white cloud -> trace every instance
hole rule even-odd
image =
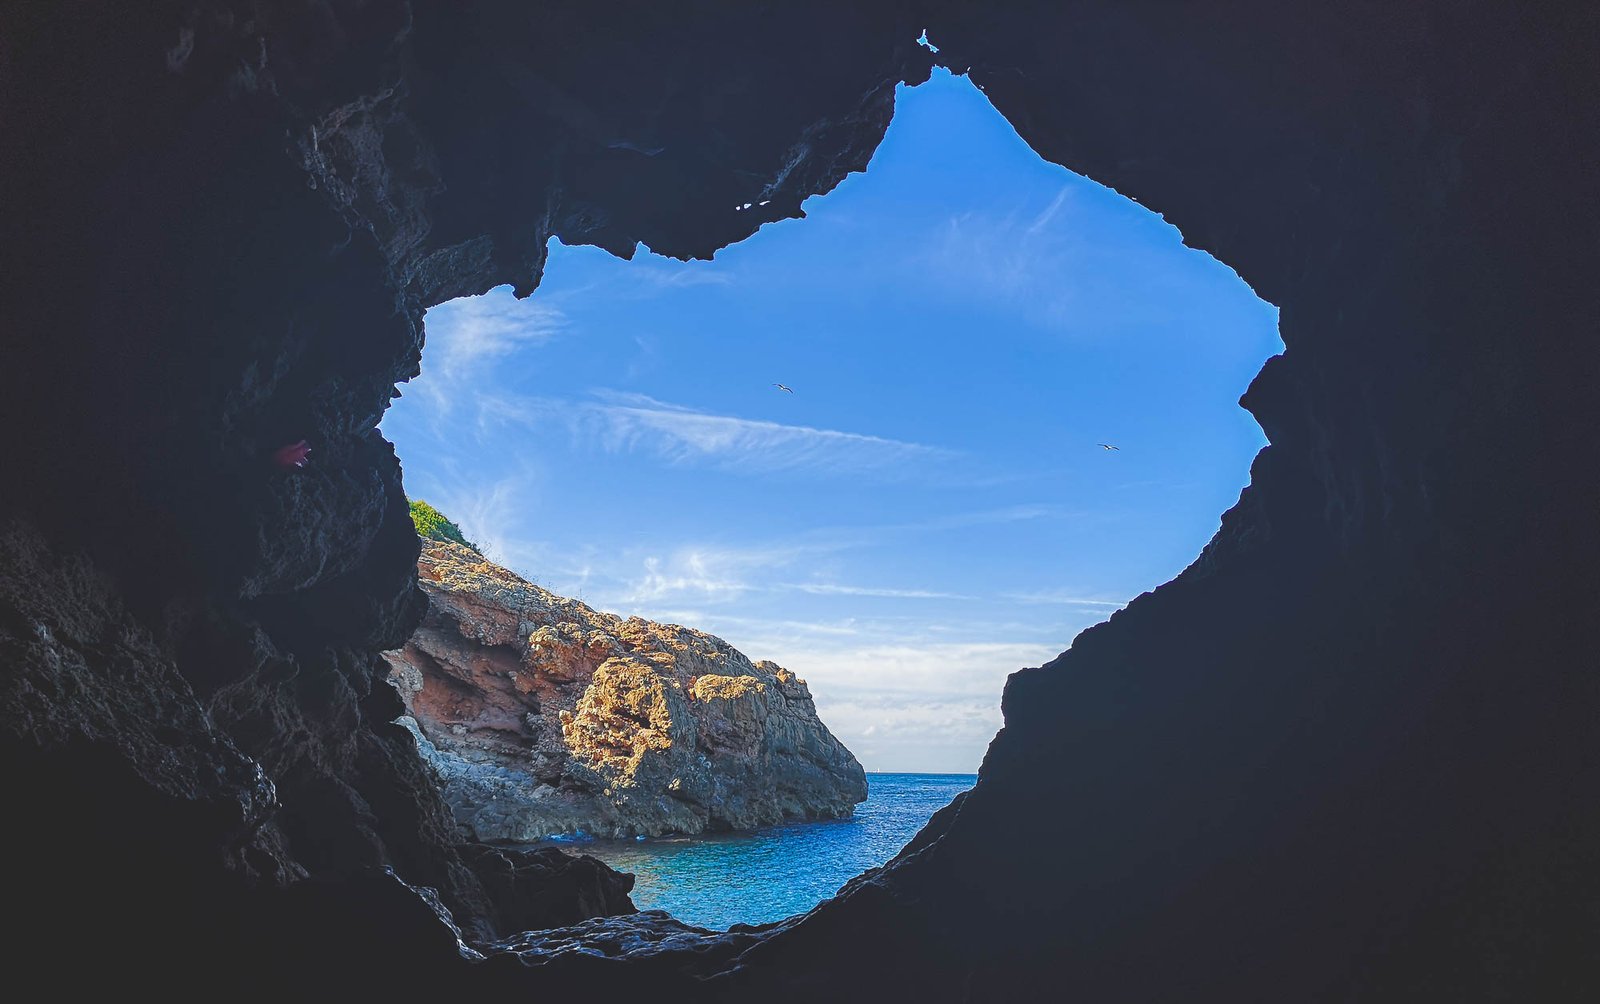
[[[885,533],[908,533],[937,532],[975,527],[1045,519],[1065,518],[1085,515],[1053,504],[1019,504],[996,509],[946,514],[912,522],[865,527],[839,528],[829,531],[845,535],[854,533],[867,535],[874,539],[880,539]]]
[[[712,414],[638,395],[599,391],[602,401],[582,410],[597,425],[596,432],[604,448],[618,452],[649,451],[673,463],[708,461],[749,471],[770,472],[802,469],[840,472],[893,469],[920,461],[940,461],[954,456],[950,451],[930,446],[857,433]]]
[[[746,617],[700,610],[664,609],[654,611],[648,615],[650,619],[668,623],[693,624],[726,640],[741,631],[754,632],[759,638],[772,634],[788,637],[810,639],[820,638],[829,639],[860,636],[862,630],[853,619],[833,623],[823,622]],[[746,652],[754,659],[770,658],[760,654],[773,646],[758,644]]]
[[[968,212],[947,219],[941,241],[928,249],[934,263],[949,271],[964,270],[969,281],[991,297],[1004,300],[1017,300],[1038,292],[1046,275],[1058,277],[1062,273],[1052,247],[1051,234],[1032,228],[1046,217],[1041,213],[1030,222],[1014,214],[1001,217],[982,216]],[[1070,286],[1057,282],[1056,298],[1070,294]]]
[[[638,285],[659,290],[701,286],[725,286],[733,284],[734,278],[729,272],[716,270],[706,263],[677,263],[666,265],[636,260],[623,274],[626,278],[634,280]]]
[[[1072,512],[1048,505],[1019,505],[1000,509],[950,514],[914,523],[821,527],[785,538],[739,544],[705,541],[605,548],[588,546],[576,552],[540,554],[543,565],[535,569],[557,592],[585,590],[584,599],[600,608],[657,619],[668,618],[716,632],[716,624],[769,625],[778,622],[770,617],[733,618],[726,615],[736,602],[765,613],[782,606],[801,607],[804,598],[886,600],[873,608],[875,616],[900,610],[895,601],[929,601],[983,604],[991,613],[982,618],[996,635],[1010,637],[1042,631],[1054,637],[1083,618],[1099,619],[1125,602],[1063,591],[1050,592],[976,593],[894,581],[866,584],[840,577],[852,565],[851,552],[882,548],[888,535],[935,533],[981,525],[1073,516]],[[993,619],[993,613],[1008,604],[1053,605],[1064,609],[1044,622]],[[968,630],[961,624],[935,623],[926,626],[928,636],[965,636]],[[516,421],[534,421],[531,410],[514,411]],[[791,629],[816,623],[792,618],[784,622]],[[506,548],[508,554],[531,553],[525,548]],[[749,606],[756,596],[764,596],[758,609]],[[547,415],[559,418],[559,409],[551,408]]]
[[[648,554],[639,559],[637,570],[620,574],[621,586],[606,599],[630,611],[661,604],[718,603],[735,600],[748,594],[796,592],[808,595],[915,600],[973,600],[972,596],[933,590],[852,585],[828,582],[771,582],[774,572],[827,552],[843,549],[843,543],[810,543],[749,548],[687,546],[666,554]],[[585,567],[585,576],[593,572],[592,565]]]
[[[439,485],[429,493],[430,501],[460,526],[467,537],[479,545],[486,557],[513,570],[537,569],[543,550],[538,544],[521,536],[515,529],[520,523],[535,489],[528,475],[514,475],[487,484],[461,480]]]
[[[909,599],[945,599],[956,600],[973,598],[960,594],[926,590],[855,586],[829,583],[795,583],[785,585],[781,588],[790,589],[813,595],[830,595]]]
[[[945,288],[960,288],[964,295],[981,296],[1048,327],[1086,336],[1095,332],[1082,330],[1088,317],[1102,318],[1096,295],[1084,296],[1081,283],[1065,282],[1062,278],[1093,268],[1094,259],[1116,252],[1084,245],[1069,222],[1085,182],[1078,181],[1061,188],[1048,203],[1017,204],[1008,210],[970,211],[952,215],[932,234],[917,258],[917,267]],[[1121,310],[1148,309],[1150,305],[1124,304]]]
[[[1127,605],[1128,600],[1110,600],[1101,598],[1083,597],[1077,594],[1061,590],[1052,591],[1020,592],[1010,592],[1001,595],[1003,599],[1026,604],[1059,605],[1101,608],[1109,610],[1119,609]]]
[[[533,299],[521,301],[491,293],[480,296],[463,297],[430,310],[426,322],[429,351],[430,373],[436,373],[448,381],[462,379],[483,365],[512,353],[523,347],[545,342],[561,333],[566,325],[566,314],[554,303]]]
[[[587,443],[612,453],[649,453],[671,464],[699,464],[754,474],[800,472],[898,477],[943,467],[960,454],[943,448],[870,435],[713,414],[637,394],[599,390],[594,402],[482,393],[476,399],[479,432],[496,425],[515,424],[542,431],[565,427],[579,445]]]
[[[748,592],[766,588],[754,580],[757,575],[788,564],[804,552],[801,547],[746,548],[683,547],[665,556],[652,554],[642,558],[642,573],[628,580],[617,599],[621,605],[632,608],[651,603],[691,601],[717,602],[735,599]]]
[[[1001,725],[1000,700],[1007,676],[1022,668],[1041,665],[1058,655],[1062,646],[1024,643],[926,642],[909,637],[864,645],[780,650],[762,654],[806,678],[817,703],[820,717],[847,747],[856,752],[868,769],[891,770],[975,771],[987,743]]]
[[[563,332],[568,322],[564,311],[550,299],[518,301],[498,290],[477,296],[459,298],[428,310],[425,323],[426,339],[423,374],[409,386],[415,395],[433,408],[435,420],[451,413],[464,384],[480,379],[491,364],[524,349],[549,341]]]
[[[1025,231],[1029,235],[1037,234],[1047,226],[1059,212],[1071,192],[1069,188],[1063,187],[1048,206],[1030,222]]]
[[[976,773],[985,747],[1002,725],[998,690],[992,702],[943,704],[935,703],[904,707],[886,707],[867,702],[827,703],[818,710],[830,730],[871,770]]]

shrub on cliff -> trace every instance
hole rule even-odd
[[[418,533],[423,538],[456,543],[481,553],[479,546],[465,537],[460,527],[427,502],[420,500],[410,500],[409,506],[411,518]]]

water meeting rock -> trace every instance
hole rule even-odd
[[[806,682],[773,662],[753,661],[719,638],[691,628],[604,613],[541,588],[455,543],[428,541],[418,565],[430,606],[423,625],[403,648],[385,654],[421,753],[433,768],[457,820],[476,840],[529,841],[560,834],[635,836],[754,828],[791,819],[846,817],[868,794],[862,765],[822,724]]]

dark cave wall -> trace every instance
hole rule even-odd
[[[204,991],[210,975],[273,960],[265,985],[332,970],[367,990],[490,987],[722,995],[964,998],[1585,999],[1600,985],[1589,942],[1600,918],[1598,688],[1583,629],[1597,623],[1595,382],[1596,16],[1580,4],[967,3],[594,5],[263,0],[259,3],[12,5],[0,10],[0,118],[16,141],[2,148],[5,319],[0,414],[12,434],[0,507],[0,742],[41,822],[8,831],[8,849],[31,873],[13,903],[42,936],[10,947],[10,961],[81,978],[82,928],[121,932],[93,950],[139,975],[167,965],[157,940],[194,946],[172,978]],[[950,67],[967,71],[1036,150],[1158,210],[1280,308],[1285,346],[1243,398],[1270,437],[1245,494],[1193,568],[1007,685],[1005,723],[974,790],[893,863],[797,924],[752,940],[712,939],[615,963],[522,949],[467,968],[430,904],[381,871],[436,889],[471,939],[580,918],[531,908],[562,882],[591,914],[625,909],[603,873],[544,878],[538,865],[463,847],[391,718],[398,710],[373,658],[416,624],[415,548],[393,453],[374,430],[394,384],[416,372],[424,306],[505,282],[532,289],[548,238],[703,257],[865,166],[890,117],[895,82],[923,80],[930,56],[911,42],[924,26]],[[304,471],[277,470],[269,452],[304,437],[314,450]]]
[[[956,6],[927,19],[941,60],[965,69],[1040,154],[1139,198],[1279,305],[1286,353],[1270,362],[1243,399],[1270,436],[1245,495],[1195,566],[1076,640],[1068,654],[1008,681],[1005,728],[990,749],[979,784],[926,849],[883,874],[872,892],[826,908],[796,931],[752,951],[743,978],[762,988],[766,972],[805,973],[801,958],[849,956],[888,993],[927,972],[927,993],[960,979],[975,998],[1019,998],[1040,982],[1089,999],[1580,999],[1600,987],[1600,969],[1584,945],[1600,914],[1600,814],[1588,798],[1600,767],[1592,722],[1600,692],[1578,625],[1596,623],[1595,445],[1594,241],[1595,25],[1590,11],[1511,5],[1080,4]]]
[[[375,429],[397,383],[416,373],[425,305],[506,282],[532,289],[551,235],[630,254],[641,239],[667,254],[706,256],[865,166],[891,115],[894,84],[928,69],[906,23],[837,5],[831,58],[818,60],[800,9],[741,12],[703,3],[695,17],[629,4],[582,8],[318,1],[295,3],[7,5],[0,13],[0,117],[19,141],[0,153],[7,193],[0,289],[7,307],[0,417],[13,432],[0,511],[0,651],[6,655],[0,735],[45,823],[8,834],[12,859],[32,862],[26,909],[67,923],[94,889],[94,923],[133,932],[165,912],[163,936],[196,946],[186,979],[276,955],[363,968],[351,928],[371,925],[375,952],[398,952],[420,914],[385,909],[381,870],[430,888],[474,939],[629,911],[626,880],[600,867],[463,845],[403,731],[386,723],[402,712],[375,654],[403,643],[421,614],[416,551],[395,456]],[[66,965],[77,948],[51,933],[15,958]],[[336,925],[328,890],[378,883],[370,912],[355,894]],[[138,936],[110,949],[133,972],[148,972],[153,954]],[[718,62],[703,58],[708,28],[722,40],[767,39]],[[273,464],[274,450],[303,439],[312,450],[303,470]],[[327,934],[285,940],[288,927]]]

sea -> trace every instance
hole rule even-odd
[[[887,863],[922,827],[934,813],[975,783],[977,775],[868,773],[868,798],[848,819],[790,823],[748,832],[624,840],[565,838],[554,842],[567,851],[595,856],[615,869],[636,875],[632,899],[640,910],[662,909],[685,923],[721,931],[736,923],[759,924],[781,920],[807,911],[836,893],[846,882],[870,868]]]

